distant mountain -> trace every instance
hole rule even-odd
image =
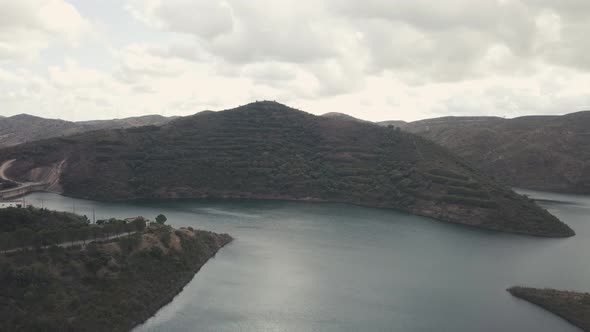
[[[38,181],[41,175],[53,171],[58,173],[64,193],[71,196],[103,200],[200,198],[276,199],[351,203],[365,206],[391,208],[444,221],[495,230],[543,236],[572,236],[574,231],[528,199],[497,183],[467,165],[443,148],[414,134],[362,122],[315,116],[274,102],[257,102],[231,110],[202,113],[174,120],[163,126],[97,131],[31,143],[0,151],[0,160],[16,160],[8,170],[9,177],[23,181]]]
[[[400,120],[391,120],[387,121],[383,121],[375,123],[381,126],[392,126],[402,128],[404,128],[408,123],[404,121]]]
[[[407,131],[418,134],[444,146],[468,161],[484,172],[512,186],[541,190],[571,193],[590,194],[590,112],[579,112],[561,116],[528,116],[511,119],[506,119],[495,117],[448,117],[412,122],[402,128]]]
[[[347,114],[336,112],[331,112],[320,115],[323,117],[335,119],[351,121],[367,123],[371,122],[369,121],[368,121],[356,118]]]
[[[160,125],[168,122],[175,118],[169,118],[158,115],[151,115],[121,119],[79,122],[73,122],[55,119],[48,119],[25,114],[20,114],[9,117],[0,117],[0,148],[53,137],[64,136],[100,129],[110,129],[135,127],[149,125]]]
[[[100,120],[79,122],[77,123],[86,126],[90,126],[97,129],[113,129],[124,128],[137,127],[149,125],[161,125],[179,117],[166,117],[159,115],[145,115],[147,116],[132,117],[120,119],[104,120]]]
[[[334,112],[330,112],[320,115],[323,117],[336,119],[341,120],[345,120],[366,123],[373,123],[383,127],[391,126],[403,128],[409,123],[401,120],[393,120],[377,122],[373,122],[357,118],[344,113]]]

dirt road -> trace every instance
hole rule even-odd
[[[11,181],[6,175],[5,173],[7,169],[9,169],[15,161],[15,159],[13,159],[11,160],[5,161],[0,167],[0,179]],[[17,181],[12,181],[15,182]]]

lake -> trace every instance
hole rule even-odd
[[[35,193],[25,197],[28,204],[92,216],[93,208],[98,218],[143,216],[153,219],[159,213],[165,214],[173,226],[187,226],[231,234],[236,240],[211,259],[178,296],[136,331],[462,331],[580,331],[557,317],[530,304],[512,297],[505,289],[514,285],[590,291],[590,265],[587,260],[590,249],[590,197],[523,191],[532,197],[543,199],[543,206],[573,228],[578,235],[568,239],[546,239],[499,233],[443,223],[390,210],[366,208],[346,205],[264,201],[188,201],[105,203],[74,199],[47,193]]]

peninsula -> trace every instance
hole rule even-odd
[[[152,316],[163,306],[170,302],[217,251],[233,239],[228,235],[196,230],[189,228],[173,229],[162,222],[146,224],[144,219],[139,218],[131,222],[114,219],[103,221],[101,225],[90,225],[84,217],[66,213],[30,208],[9,208],[0,210],[2,221],[0,225],[2,248],[0,258],[0,331],[128,331]],[[28,249],[31,244],[36,248],[45,249]]]
[[[552,289],[540,289],[524,287],[513,287],[507,290],[514,296],[523,299],[557,315],[585,331],[590,332],[590,294],[556,290]]]
[[[393,128],[339,118],[315,116],[275,102],[257,102],[233,109],[217,112],[210,111],[174,120],[166,125],[99,131],[29,143],[0,151],[0,161],[15,160],[6,171],[7,177],[21,183],[42,181],[51,174],[53,190],[69,196],[106,201],[144,199],[202,198],[269,199],[340,202],[372,207],[391,208],[448,222],[507,232],[550,237],[565,237],[575,235],[569,227],[530,200],[478,171],[445,149],[422,137]]]

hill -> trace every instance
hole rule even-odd
[[[495,230],[543,236],[572,236],[574,231],[528,199],[493,181],[434,143],[418,136],[395,129],[372,124],[316,116],[273,102],[257,102],[235,109],[218,112],[206,112],[175,120],[164,126],[90,132],[65,138],[50,139],[0,151],[0,160],[16,160],[8,170],[9,177],[24,182],[36,182],[38,175],[52,169],[58,170],[63,191],[66,195],[101,200],[161,199],[174,198],[213,198],[271,199],[342,202],[374,207],[392,208],[444,221]]]
[[[151,125],[161,125],[179,117],[166,117],[159,115],[145,115],[147,116],[132,117],[119,119],[105,120],[100,120],[77,122],[77,124],[88,127],[95,129],[93,130],[102,129],[111,129],[124,128],[137,127]]]
[[[38,140],[61,136],[65,136],[94,130],[103,129],[125,128],[149,125],[161,125],[173,119],[164,117],[159,115],[152,115],[120,119],[78,122],[73,122],[55,119],[48,119],[25,114],[21,114],[9,117],[0,117],[0,147],[7,147]]]
[[[351,121],[367,123],[371,121],[364,120],[357,118],[354,117],[347,114],[336,112],[331,112],[320,115],[323,117],[335,119]]]
[[[175,230],[168,226],[154,225],[142,232],[122,238],[101,243],[95,242],[65,248],[53,246],[45,250],[25,250],[0,254],[0,331],[54,331],[58,332],[109,331],[128,331],[152,316],[163,306],[172,300],[194,276],[197,271],[222,247],[231,241],[230,235],[187,229]],[[25,215],[28,225],[35,225],[39,233],[72,227],[89,227],[83,217],[45,210],[25,209],[8,209],[2,211],[2,220],[22,228],[20,222]],[[19,240],[21,232],[17,231],[1,234],[8,235],[14,232],[15,241]]]
[[[382,126],[391,126],[403,128],[408,124],[406,121],[398,120],[391,120],[387,121],[384,121],[378,122],[375,124]]]
[[[446,147],[453,152],[464,158],[482,171],[511,186],[540,190],[582,194],[590,194],[590,129],[590,112],[580,112],[561,116],[529,116],[511,119],[492,117],[450,117],[412,122],[402,128],[407,131],[418,134]]]
[[[523,299],[559,316],[583,330],[590,332],[590,294],[586,293],[579,293],[567,291],[562,291],[551,289],[540,289],[521,287],[514,287],[507,290],[514,296]]]

